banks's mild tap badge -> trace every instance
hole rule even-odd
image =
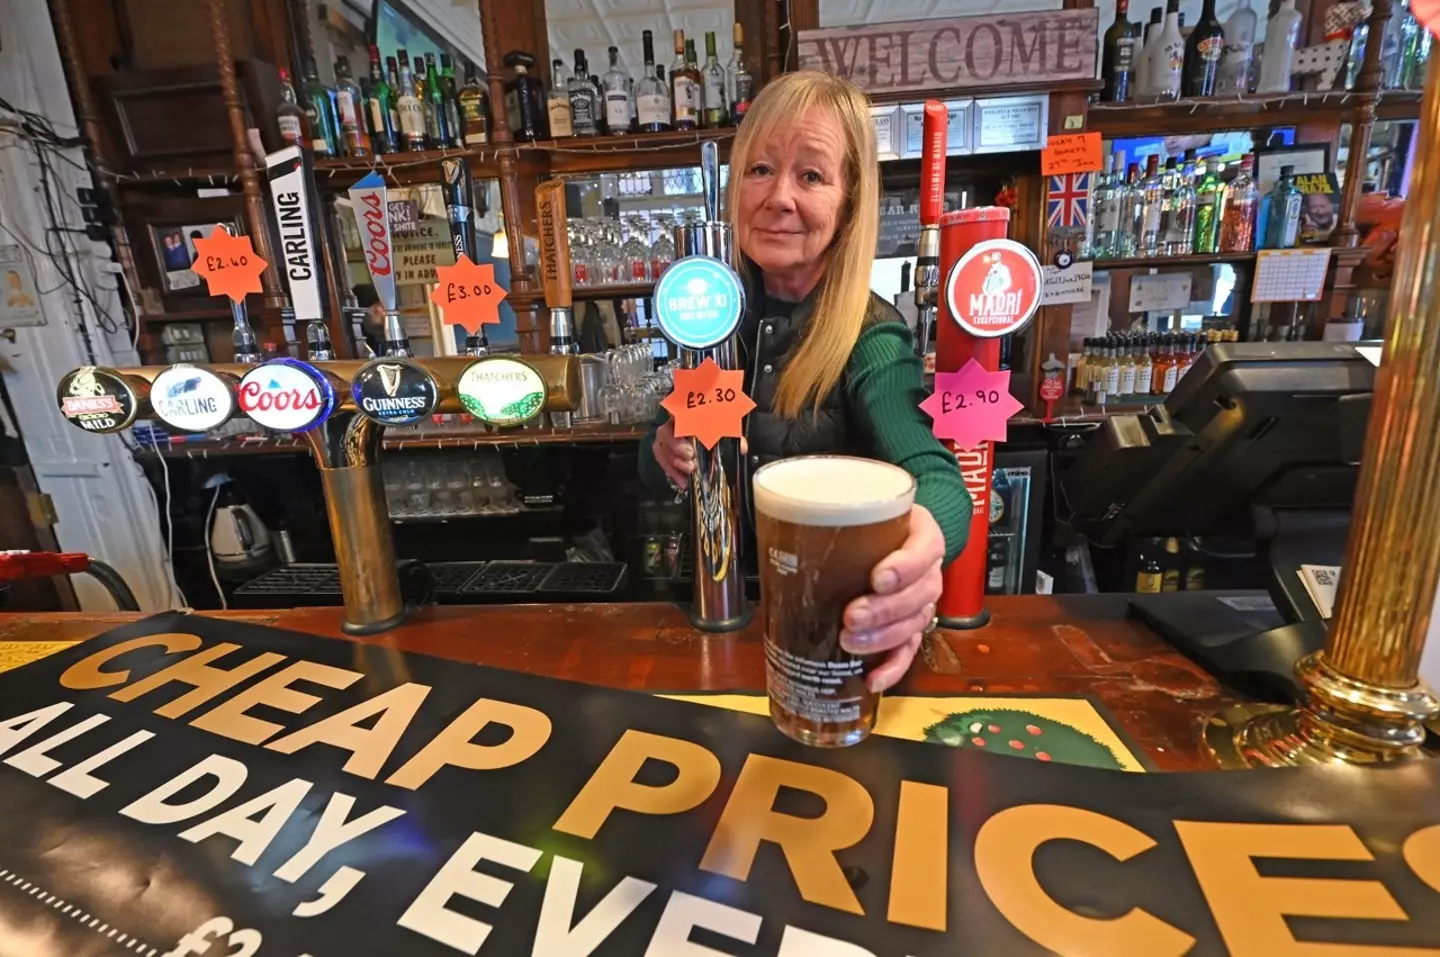
[[[376,421],[386,425],[411,425],[426,419],[434,412],[440,397],[434,378],[418,364],[401,359],[385,358],[370,362],[357,372],[352,381],[352,397],[362,412]]]
[[[500,427],[510,427],[522,425],[539,414],[545,405],[546,389],[544,379],[532,365],[519,359],[496,356],[477,360],[465,369],[457,384],[458,395],[465,409],[483,422]]]
[[[1020,243],[1007,239],[992,239],[978,242],[958,260],[945,279],[945,295],[952,317],[963,330],[977,337],[994,338],[1016,332],[1027,323],[1039,307],[1043,288],[1043,272],[1040,262],[1032,251]]]
[[[155,415],[167,424],[183,431],[204,432],[217,427],[229,419],[236,406],[234,382],[204,367],[178,363],[162,371],[153,380],[151,391],[151,405]]]
[[[61,379],[57,389],[60,411],[73,424],[90,432],[105,433],[122,430],[133,422],[138,410],[138,397],[129,383],[113,370],[92,366],[84,366],[70,372]]]
[[[734,333],[740,322],[745,302],[744,291],[737,274],[726,264],[712,257],[696,255],[675,260],[664,272],[655,287],[654,298],[657,321],[665,336],[680,346],[692,349],[706,349],[723,342]]]
[[[328,378],[308,363],[288,357],[272,360],[252,368],[241,381],[238,393],[238,403],[241,411],[262,427],[282,432],[304,432],[316,427],[328,417],[335,405],[335,392]]]

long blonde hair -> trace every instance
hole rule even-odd
[[[809,70],[784,74],[764,87],[754,100],[737,132],[731,152],[727,207],[734,226],[740,186],[757,150],[786,128],[792,128],[816,105],[837,120],[847,144],[845,168],[847,203],[831,245],[824,253],[825,267],[817,300],[801,343],[781,374],[772,411],[793,418],[808,404],[816,411],[840,380],[862,327],[870,299],[870,278],[878,232],[878,161],[868,98],[849,81],[818,71]],[[737,267],[753,276],[757,271],[737,249]]]

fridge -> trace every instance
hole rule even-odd
[[[1048,452],[1042,449],[1007,451],[1003,447],[996,452],[991,496],[988,504],[989,518],[986,582],[986,594],[1034,594],[1041,537],[1043,530],[1043,511],[1048,473]]]

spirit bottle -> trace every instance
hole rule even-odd
[[[552,61],[552,85],[547,95],[546,106],[551,138],[556,139],[574,136],[569,89],[568,72],[563,60],[558,58]]]
[[[405,149],[398,108],[398,98],[400,89],[398,65],[395,57],[386,57],[386,77],[389,88],[388,106],[394,137],[395,152]]]
[[[1279,179],[1271,193],[1266,198],[1267,216],[1264,249],[1283,249],[1296,247],[1303,195],[1293,181],[1294,166],[1281,166]]]
[[[1223,26],[1224,44],[1216,92],[1220,94],[1243,94],[1248,92],[1253,61],[1255,32],[1257,27],[1257,16],[1250,6],[1250,0],[1243,0],[1242,4],[1232,13]]]
[[[1194,219],[1196,202],[1195,173],[1192,152],[1188,152],[1184,163],[1171,179],[1165,206],[1162,214],[1164,235],[1164,251],[1167,256],[1190,255],[1193,251]]]
[[[1193,252],[1199,254],[1212,254],[1219,251],[1223,204],[1226,189],[1219,175],[1219,161],[1208,164],[1201,163],[1198,169],[1199,182],[1195,189],[1194,226]]]
[[[746,67],[743,55],[743,26],[737,21],[733,24],[732,35],[734,52],[727,68],[727,83],[730,106],[730,116],[732,124],[739,125],[747,111],[753,97],[753,78]]]
[[[1166,16],[1151,63],[1152,77],[1152,95],[1161,100],[1174,100],[1179,98],[1181,91],[1185,49],[1185,41],[1181,31],[1181,16],[1179,12],[1179,0],[1167,0]]]
[[[702,116],[702,125],[706,128],[718,128],[728,124],[730,114],[725,71],[717,58],[715,32],[707,31],[705,38],[707,58],[702,71],[702,81],[704,101],[704,110]]]
[[[399,90],[397,97],[397,109],[400,121],[400,133],[406,149],[410,151],[424,150],[426,133],[424,111],[419,99],[416,95],[414,81],[407,52],[402,49],[397,52],[400,67]]]
[[[1282,0],[1280,8],[1268,21],[1264,49],[1256,91],[1262,93],[1289,93],[1295,56],[1295,47],[1301,27],[1302,16],[1295,8],[1295,0]]]
[[[1138,163],[1131,163],[1128,167],[1119,200],[1120,220],[1117,232],[1117,247],[1111,258],[1132,258],[1138,256],[1139,240],[1142,231],[1143,195],[1140,185],[1140,171]]]
[[[1134,345],[1127,340],[1121,342],[1117,349],[1119,355],[1117,359],[1119,367],[1118,384],[1116,396],[1120,398],[1132,397],[1136,390],[1137,364],[1134,355]]]
[[[283,68],[279,69],[281,101],[276,116],[277,125],[281,140],[287,145],[301,146],[305,145],[304,123],[305,111],[300,107],[287,70]]]
[[[311,148],[317,157],[334,157],[339,155],[338,134],[330,91],[319,80],[317,67],[313,59],[307,58],[305,62],[305,81],[304,86],[305,110],[310,130]]]
[[[619,135],[632,132],[634,120],[633,106],[631,101],[629,76],[620,69],[618,47],[612,46],[608,48],[609,68],[602,79],[606,125],[610,135]]]
[[[1258,204],[1258,190],[1252,174],[1254,159],[1253,154],[1247,154],[1242,158],[1240,172],[1227,189],[1220,235],[1220,252],[1250,252],[1254,247],[1255,216]]]
[[[430,149],[443,149],[450,145],[449,121],[446,109],[444,91],[439,78],[436,61],[433,54],[425,54],[426,67],[423,111],[428,145]]]
[[[1129,100],[1134,96],[1133,83],[1136,49],[1136,42],[1132,23],[1127,18],[1129,0],[1117,0],[1115,20],[1105,33],[1103,39],[1103,70],[1104,88],[1102,95],[1103,101],[1121,103]]]
[[[535,65],[535,59],[531,54],[517,50],[505,55],[504,65],[512,69],[515,75],[506,85],[506,106],[511,132],[517,140],[532,142],[546,137],[547,131],[541,85],[528,71]]]
[[[365,104],[366,114],[370,127],[372,148],[378,154],[398,152],[397,132],[392,123],[390,103],[393,93],[383,71],[378,46],[371,45],[369,53],[369,90]]]
[[[647,29],[642,35],[645,69],[636,91],[638,123],[640,132],[662,132],[670,128],[672,106],[669,87],[663,80],[657,77],[654,57],[653,34]]]
[[[1138,53],[1133,72],[1133,98],[1141,100],[1149,100],[1154,98],[1156,94],[1153,78],[1153,66],[1156,54],[1159,48],[1163,25],[1163,9],[1155,6],[1151,12],[1149,20],[1144,29],[1144,37]]]
[[[342,155],[353,157],[365,157],[371,153],[362,118],[363,97],[350,72],[348,57],[340,56],[335,60],[335,100]]]
[[[1182,88],[1183,94],[1188,97],[1207,97],[1215,94],[1225,42],[1224,30],[1215,14],[1215,0],[1204,0],[1200,19],[1191,31],[1186,43]]]
[[[573,131],[575,136],[596,136],[600,133],[598,122],[599,109],[598,98],[588,76],[588,66],[582,49],[575,49],[575,72],[570,79],[568,85]]]
[[[447,145],[456,148],[463,147],[462,128],[462,121],[458,97],[458,91],[451,60],[448,54],[442,54],[440,58],[440,83],[444,101],[446,123]]]
[[[686,41],[683,32],[676,30],[675,37],[677,59],[670,72],[673,108],[673,127],[677,130],[690,130],[698,128],[702,95],[699,71],[693,65],[687,54],[693,57],[693,41]]]
[[[479,82],[475,66],[467,63],[465,85],[458,94],[464,146],[482,146],[489,144],[490,113],[488,95],[483,84]]]
[[[1117,256],[1118,238],[1120,219],[1121,182],[1123,174],[1116,172],[1117,163],[1123,171],[1125,154],[1112,152],[1106,155],[1104,171],[1095,190],[1095,213],[1094,258],[1101,259]]]
[[[1163,181],[1159,173],[1158,155],[1153,154],[1147,158],[1146,175],[1139,185],[1141,195],[1139,220],[1140,228],[1137,250],[1138,256],[1149,257],[1160,255],[1162,248],[1161,223],[1165,197]]]
[[[1153,372],[1149,336],[1143,335],[1134,351],[1135,373],[1134,394],[1138,396],[1150,394],[1152,387],[1152,376]]]

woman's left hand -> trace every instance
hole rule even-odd
[[[854,654],[868,655],[889,652],[870,672],[866,681],[871,691],[880,692],[896,684],[906,673],[935,614],[935,607],[942,590],[941,570],[945,548],[943,533],[929,511],[918,504],[910,511],[910,534],[902,547],[881,560],[870,574],[873,593],[854,600],[846,608],[841,639],[842,648]]]

